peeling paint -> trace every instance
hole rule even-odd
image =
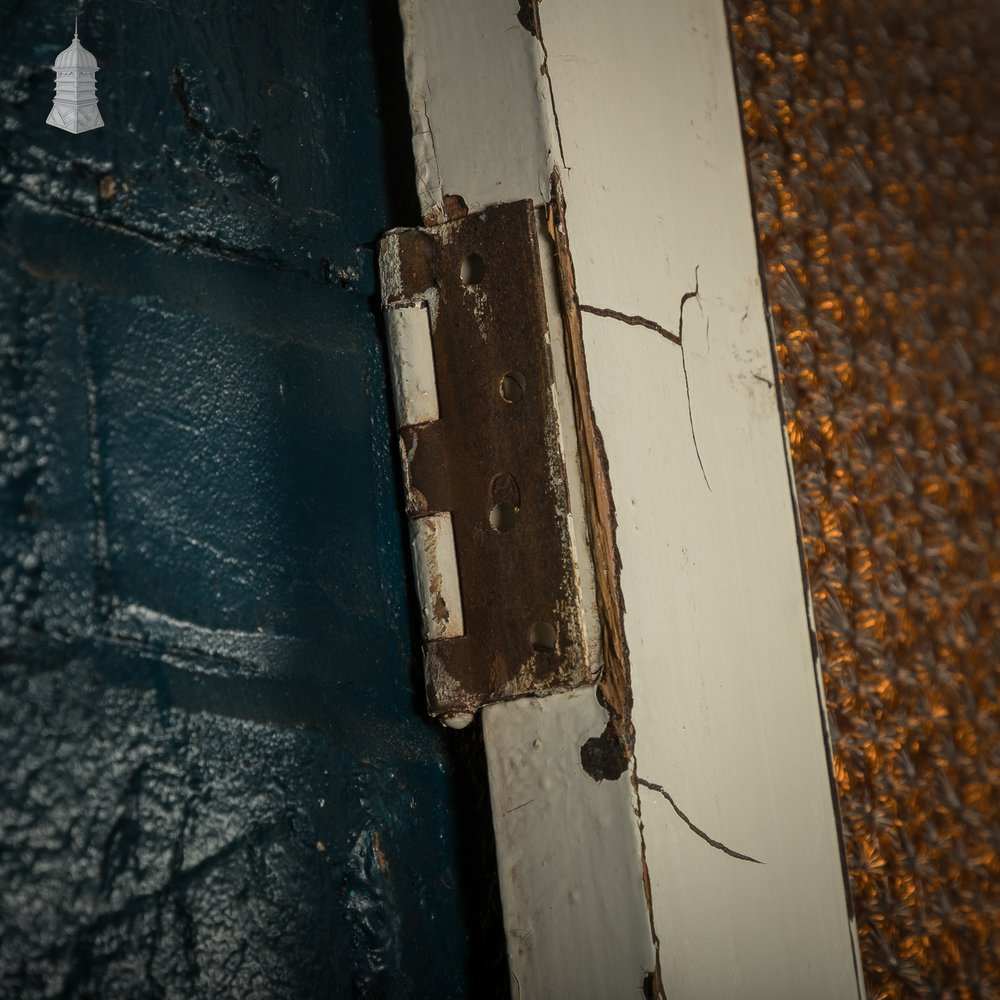
[[[603,443],[590,400],[579,305],[575,287],[575,276],[565,219],[565,205],[559,171],[552,172],[551,200],[548,209],[548,232],[555,248],[562,298],[562,315],[566,354],[571,382],[585,492],[586,511],[594,559],[603,656],[603,673],[597,689],[601,704],[608,710],[611,729],[607,738],[616,740],[627,759],[632,752],[631,696],[627,648],[623,621],[625,608],[620,585],[620,561],[615,540],[617,522]]]
[[[414,561],[414,578],[421,610],[425,642],[464,636],[462,600],[451,515],[447,512],[410,518],[411,547]]]
[[[616,780],[628,770],[629,760],[613,723],[609,720],[601,736],[589,738],[580,750],[581,767],[596,781]]]

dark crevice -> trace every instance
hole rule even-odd
[[[104,469],[98,408],[98,388],[87,316],[81,305],[78,329],[84,388],[85,424],[90,465],[89,478],[92,523],[91,534],[91,565],[93,577],[92,610],[95,624],[103,622],[110,611],[112,597],[110,587],[111,568],[105,497]]]
[[[191,113],[189,90],[184,76],[180,67],[174,67],[170,89],[170,95],[179,105],[187,130],[196,134],[204,134],[204,124]]]
[[[371,29],[368,40],[372,50],[375,73],[377,112],[381,124],[380,135],[385,182],[384,193],[387,206],[387,222],[390,227],[420,224],[421,213],[414,180],[417,175],[411,138],[412,130],[403,56],[404,49],[403,28],[397,4],[370,0],[369,7]]]
[[[658,323],[645,317],[627,314],[616,310],[592,306],[580,303],[581,310],[595,315],[614,319],[629,325],[643,327],[651,330],[675,344],[682,346],[681,336],[670,331]],[[682,307],[686,297],[692,293],[686,293],[682,301]]]
[[[686,354],[683,342],[683,310],[685,302],[690,298],[698,297],[698,268],[695,269],[696,285],[694,292],[689,292],[682,296],[680,308],[679,331],[682,367],[685,385],[687,409],[692,440],[702,475],[709,492],[713,492],[706,473],[697,439],[693,418],[693,411],[688,372],[686,362]]]
[[[239,161],[251,167],[253,171],[269,179],[274,176],[274,172],[251,147],[260,141],[263,131],[256,125],[245,135],[232,128],[219,133],[211,129],[205,121],[195,116],[191,104],[191,89],[180,67],[174,67],[170,87],[170,96],[180,107],[186,130],[203,138],[213,145],[215,149],[229,147]]]
[[[274,257],[270,247],[265,246],[245,248],[226,243],[216,238],[179,231],[166,235],[153,228],[145,228],[120,222],[106,216],[100,217],[39,198],[25,187],[12,185],[10,189],[15,191],[24,200],[48,212],[57,213],[104,230],[138,239],[150,246],[180,253],[189,250],[195,250],[217,259],[253,264],[262,264],[278,271],[301,274],[311,278],[312,274],[304,270],[290,267]]]
[[[505,1000],[509,995],[508,962],[496,858],[496,849],[486,759],[481,713],[467,729],[449,733],[449,745],[454,769],[455,817],[457,826],[459,891],[461,895],[467,944],[467,973],[472,995],[487,1000]],[[515,807],[513,811],[531,804],[526,801]]]

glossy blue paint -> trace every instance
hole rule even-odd
[[[0,996],[458,997],[502,994],[504,974],[481,761],[474,737],[443,732],[423,714],[375,293],[373,242],[386,227],[416,222],[394,4],[135,1],[83,7],[79,35],[99,60],[98,93],[106,128],[76,136],[44,126],[53,88],[52,59],[66,45],[76,9],[64,4],[0,2],[0,525],[0,746],[9,765],[1,776]]]

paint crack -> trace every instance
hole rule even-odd
[[[591,314],[614,319],[629,325],[643,327],[656,332],[661,336],[679,346],[683,346],[681,337],[656,322],[641,316],[626,314],[617,310],[592,306],[581,303],[580,309]],[[686,298],[691,293],[684,293]],[[682,309],[684,300],[682,297]]]
[[[691,299],[697,299],[699,295],[699,267],[695,267],[695,286],[693,290],[684,293],[680,300],[677,333],[672,332],[660,324],[646,317],[628,314],[613,309],[598,307],[580,303],[579,307],[581,311],[622,322],[628,325],[642,327],[657,333],[663,338],[680,347],[689,423],[694,449],[705,484],[711,493],[712,489],[701,455],[694,424],[691,394],[683,334],[684,310],[685,304]]]
[[[671,795],[663,786],[640,777],[636,776],[637,783],[658,793],[668,802],[682,821],[699,837],[713,847],[733,858],[759,864],[766,863],[748,855],[735,851],[711,837],[694,823],[680,808]]]
[[[440,221],[447,221],[447,213],[444,206],[443,182],[440,171],[440,166],[437,155],[435,139],[428,111],[428,99],[431,95],[429,84],[424,83],[426,92],[422,95],[422,115],[426,128],[415,132],[416,136],[427,136],[430,147],[430,156],[423,159],[417,166],[417,181],[428,194],[428,201],[435,204],[440,210],[443,217]],[[434,176],[432,180],[437,189],[432,190],[427,180],[423,175],[423,169],[429,171],[433,169]],[[434,219],[425,219],[425,224],[433,224]]]
[[[549,99],[561,164],[569,171],[569,167],[566,161],[560,125],[555,103],[553,84],[548,65],[549,56],[542,32],[538,9],[538,0],[520,0],[517,18],[520,24],[537,40],[542,51],[543,60],[539,68],[540,75],[545,76],[549,94]]]

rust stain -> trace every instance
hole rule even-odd
[[[381,844],[380,834],[377,830],[373,832],[373,852],[379,869],[383,875],[388,875],[389,869],[387,859]]]
[[[407,299],[420,297],[424,291],[434,285],[434,269],[438,254],[437,244],[427,232],[419,229],[407,229],[395,231],[398,238],[398,252],[393,259],[399,268],[399,289],[402,296]]]
[[[620,584],[621,561],[616,542],[617,519],[611,490],[606,452],[592,407],[584,351],[580,310],[565,218],[565,202],[559,172],[554,168],[551,177],[552,198],[548,207],[548,231],[555,247],[560,287],[563,325],[584,485],[587,521],[592,542],[604,668],[597,689],[600,702],[609,712],[609,728],[602,736],[602,761],[610,760],[609,742],[617,743],[622,761],[630,760],[634,743],[634,730],[631,719],[632,700],[628,648],[624,630],[624,601]]]
[[[475,711],[484,703],[569,689],[591,683],[568,517],[569,496],[552,391],[553,377],[533,204],[526,201],[497,206],[430,229],[390,233],[382,259],[387,307],[429,304],[440,419],[400,429],[400,443],[409,517],[435,512],[451,514],[462,601],[464,635],[429,639],[425,644],[425,676],[430,714],[447,716]],[[437,610],[440,582],[429,579],[432,612]]]

